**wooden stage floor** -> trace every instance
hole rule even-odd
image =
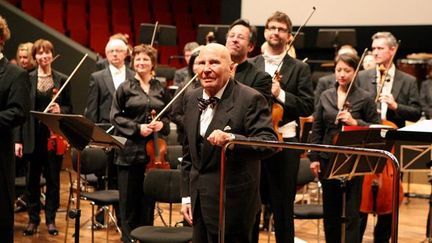
[[[52,236],[48,234],[44,221],[44,212],[41,213],[41,225],[39,226],[38,233],[33,236],[23,236],[21,232],[25,229],[28,220],[28,216],[26,212],[15,213],[15,242],[30,243],[34,243],[57,242],[55,243],[65,242],[65,230],[66,226],[65,213],[69,191],[68,174],[63,170],[61,173],[61,205],[55,221],[60,232],[58,236]],[[420,242],[425,240],[426,219],[428,212],[428,200],[422,199],[412,198],[408,204],[404,203],[400,206],[399,227],[399,236],[398,241],[407,243]],[[317,221],[296,220],[296,236],[299,242],[317,242],[316,234],[317,232]],[[80,230],[80,242],[91,242],[91,236],[90,223],[86,223]],[[89,202],[81,201],[82,214],[81,219],[81,223],[88,219],[91,214],[91,207]],[[372,237],[372,216],[370,216],[368,225],[363,242],[368,243],[373,242]],[[109,242],[120,242],[120,237],[113,227],[109,227]],[[105,229],[95,231],[95,242],[105,242],[106,233]],[[71,220],[69,224],[69,230],[66,242],[75,242],[72,234],[74,231],[74,221]],[[174,208],[173,217],[173,222],[180,221],[179,206]],[[168,221],[168,209],[167,205],[161,204],[160,206],[163,210],[164,219]],[[267,242],[268,236],[267,232],[260,232],[260,243]],[[324,234],[322,228],[322,222],[321,220],[320,240],[324,243]],[[155,220],[155,225],[163,225],[158,216]],[[270,234],[270,242],[275,243],[274,234]]]

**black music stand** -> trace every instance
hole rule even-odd
[[[386,139],[397,141],[401,141],[418,142],[431,144],[432,147],[432,132],[430,128],[432,125],[432,120],[423,120],[412,125],[393,131],[389,131],[386,135]],[[431,186],[431,191],[429,197],[429,209],[426,228],[426,242],[432,242],[432,160],[429,161],[424,159],[423,160],[418,156],[416,156],[420,159],[412,159],[411,162],[407,165],[409,170],[414,171],[423,171],[427,168],[429,171],[428,180]],[[424,150],[418,155],[423,155],[426,152],[431,148]]]
[[[346,217],[346,182],[355,176],[359,176],[374,173],[381,173],[386,163],[386,159],[379,157],[372,157],[361,155],[357,155],[341,153],[333,153],[326,168],[324,169],[323,178],[328,179],[339,179],[341,183],[342,194],[341,233],[341,242],[345,243]],[[366,148],[380,149],[389,151],[392,146],[391,142],[384,140],[384,136],[381,136],[382,128],[355,127],[359,130],[353,130],[340,132],[334,145],[343,146],[348,146]]]
[[[168,25],[158,24],[154,40],[154,43],[160,46],[173,46],[177,45],[176,40],[177,40],[176,27],[171,25]],[[140,25],[139,36],[139,42],[141,43],[150,45],[151,44],[154,31],[155,27],[155,24],[145,23],[141,23]]]
[[[197,42],[201,45],[205,45],[207,42],[207,35],[211,32],[213,32],[215,39],[216,42],[220,44],[225,45],[227,32],[228,34],[229,25],[216,25],[204,24],[200,24],[198,25],[197,34]]]
[[[71,146],[77,149],[77,200],[76,209],[68,212],[69,218],[75,218],[75,231],[74,235],[75,239],[75,243],[79,243],[80,215],[81,217],[80,202],[80,153],[89,144],[105,147],[112,147],[123,148],[126,138],[112,136],[106,133],[103,129],[98,127],[91,121],[81,115],[71,114],[55,114],[32,111],[31,114],[41,121],[53,132],[62,136],[67,139]],[[68,237],[66,233],[64,237]]]
[[[318,30],[318,33],[316,45],[319,48],[334,48],[335,52],[335,57],[337,54],[337,52],[340,46],[348,44],[354,47],[356,47],[357,42],[356,41],[356,30],[352,28],[332,28],[330,29],[326,28],[322,28]]]

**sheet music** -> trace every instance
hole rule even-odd
[[[406,126],[400,129],[397,130],[399,131],[418,132],[431,132],[432,134],[432,120],[424,120],[413,124],[413,125]]]

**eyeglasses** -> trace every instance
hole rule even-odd
[[[121,53],[126,52],[126,50],[118,49],[112,49],[110,50],[109,50],[106,52],[111,54],[114,53]]]
[[[288,31],[288,29],[286,28],[278,27],[274,26],[270,26],[266,28],[268,30],[272,32],[276,32],[287,33]]]

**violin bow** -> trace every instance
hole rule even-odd
[[[360,66],[361,68],[364,59],[367,53],[368,49],[369,48],[365,48],[363,53],[360,59],[355,71],[352,79],[349,85],[347,90],[346,95],[342,104],[344,104],[346,103],[350,92],[354,82],[355,82],[357,76],[359,71],[360,71]],[[343,107],[338,111],[338,115],[335,117],[338,117],[339,113],[344,110],[344,107]],[[340,120],[336,118],[335,123],[335,125],[338,125],[339,121]]]
[[[63,85],[55,95],[50,102],[46,107],[43,112],[46,113],[51,105],[53,104],[63,90],[69,82],[79,68],[81,66],[85,59],[88,55],[87,53],[86,53],[69,76]]]
[[[159,113],[159,114],[152,119],[151,123],[157,121],[167,110],[178,98],[187,88],[198,76],[198,73],[194,75],[185,85],[172,99]]]
[[[377,94],[375,100],[375,102],[378,102],[379,97],[381,94],[384,84],[385,78],[387,77],[389,69],[390,69],[393,63],[394,58],[399,48],[401,41],[402,40],[398,40],[398,42],[395,48],[395,51],[391,58],[389,63],[380,79],[380,82],[378,88]]]
[[[315,12],[316,11],[316,7],[314,5],[312,8],[312,11],[308,17],[303,24],[297,30],[293,38],[289,44],[285,54],[285,56],[288,55],[289,52],[292,47],[293,46],[296,39],[299,34],[304,26],[306,25],[312,16]],[[272,79],[274,79],[276,75],[280,72],[280,69],[283,63],[283,58],[282,61],[279,63],[273,76]]]
[[[158,30],[158,24],[159,26],[158,21],[156,21],[153,32],[151,41],[150,46],[153,46],[156,34],[157,28]]]

